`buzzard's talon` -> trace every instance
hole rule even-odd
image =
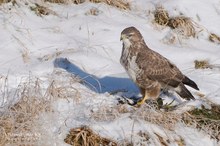
[[[144,97],[139,100],[138,99],[137,105],[140,106],[145,103],[145,102],[148,98],[147,94],[144,93],[145,94]],[[141,92],[143,92],[142,90]],[[143,93],[141,94],[143,95]],[[144,90],[144,92],[145,92],[145,91]]]
[[[133,106],[138,108],[142,106],[140,105],[142,105],[146,102],[142,99],[139,99]]]
[[[145,103],[145,99],[141,99],[136,103],[139,107],[140,106]]]

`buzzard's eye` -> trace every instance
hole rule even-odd
[[[131,37],[132,37],[133,34],[128,34],[129,39]]]

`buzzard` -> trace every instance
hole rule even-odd
[[[177,66],[170,62],[169,60],[158,53],[150,49],[146,44],[140,32],[134,27],[129,27],[124,29],[121,33],[121,39],[123,42],[123,46],[120,61],[123,66],[131,79],[137,84],[143,97],[136,103],[139,105],[144,104],[146,99],[157,99],[159,95],[161,90],[165,90],[166,91],[170,90],[174,91],[181,97],[188,100],[195,99],[194,97],[184,85],[184,84],[189,86],[199,91],[199,89],[195,82],[190,79],[181,72],[177,67]]]

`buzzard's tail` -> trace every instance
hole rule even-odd
[[[197,90],[199,90],[199,89],[196,83],[190,79],[186,76],[185,77],[182,82],[184,83],[182,84],[185,84]]]
[[[184,86],[185,85],[181,83],[176,89],[175,87],[175,90],[179,95],[180,96],[185,99],[190,100],[191,99],[195,100],[194,96],[190,93],[190,91]]]

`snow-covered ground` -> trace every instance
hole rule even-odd
[[[80,96],[80,101],[76,102],[75,97],[61,98],[52,102],[53,113],[41,113],[39,120],[40,129],[42,136],[41,145],[66,145],[63,140],[70,129],[82,125],[87,125],[97,132],[101,135],[112,138],[119,141],[128,140],[132,141],[136,145],[161,145],[158,138],[155,133],[168,140],[167,145],[173,146],[178,145],[177,141],[183,139],[186,146],[203,145],[216,146],[220,144],[216,140],[212,139],[205,133],[178,123],[173,130],[168,130],[162,126],[147,122],[142,119],[135,116],[135,113],[141,110],[144,112],[144,108],[136,109],[127,105],[125,107],[129,112],[121,113],[116,110],[118,99],[121,95],[126,96],[138,96],[139,92],[136,86],[129,78],[119,61],[122,49],[122,44],[120,41],[120,33],[125,27],[133,26],[140,30],[148,46],[166,57],[180,68],[181,71],[197,83],[200,89],[199,93],[204,94],[207,99],[215,103],[220,104],[220,45],[209,41],[208,38],[208,32],[212,32],[220,35],[220,0],[214,0],[210,1],[204,0],[174,0],[135,0],[130,2],[132,7],[131,10],[123,10],[101,3],[96,4],[87,2],[78,5],[72,4],[65,5],[39,2],[39,4],[44,6],[53,11],[54,13],[41,17],[37,15],[29,8],[35,4],[30,1],[20,1],[14,6],[10,3],[0,5],[0,42],[0,61],[1,66],[0,71],[1,79],[7,77],[8,81],[7,85],[11,91],[16,89],[24,77],[35,76],[43,80],[55,80],[61,84],[71,86],[79,92]],[[169,28],[163,28],[153,24],[153,12],[157,5],[161,5],[168,10],[170,16],[177,16],[180,14],[192,18],[202,28],[195,38],[183,39],[172,44],[168,44],[164,42],[165,38],[173,31]],[[210,63],[214,65],[213,69],[194,69],[194,60],[203,60],[207,59]],[[83,84],[77,83],[69,84],[68,79],[75,74],[83,80]],[[141,131],[145,132],[150,136],[150,140],[145,142],[137,133]],[[103,112],[107,112],[104,108],[113,110],[110,116],[104,117]],[[0,104],[3,108],[7,103],[6,98],[0,98]],[[198,93],[194,90],[190,88],[188,89],[199,99]],[[96,9],[97,15],[90,14],[90,9]],[[126,91],[116,95],[111,94],[116,91]],[[200,102],[195,101],[194,105]],[[95,119],[96,116],[99,120]]]

